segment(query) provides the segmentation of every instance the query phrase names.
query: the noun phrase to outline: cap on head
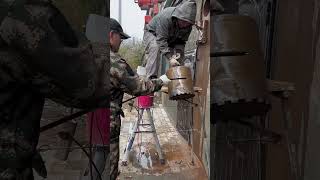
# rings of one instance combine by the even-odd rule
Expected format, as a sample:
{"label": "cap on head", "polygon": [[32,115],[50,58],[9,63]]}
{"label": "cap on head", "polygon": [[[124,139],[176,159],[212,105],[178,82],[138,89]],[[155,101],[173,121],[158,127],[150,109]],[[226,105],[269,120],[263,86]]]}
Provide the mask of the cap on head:
{"label": "cap on head", "polygon": [[120,34],[121,38],[122,39],[126,39],[130,38],[130,36],[123,32],[123,30],[120,24],[115,19],[111,18],[110,19],[110,31],[118,32]]}
{"label": "cap on head", "polygon": [[182,20],[185,21],[186,21],[192,24],[195,24],[196,14],[197,9],[196,4],[197,3],[193,0],[188,0],[190,1],[187,1],[178,6],[177,7],[173,13],[172,16]]}

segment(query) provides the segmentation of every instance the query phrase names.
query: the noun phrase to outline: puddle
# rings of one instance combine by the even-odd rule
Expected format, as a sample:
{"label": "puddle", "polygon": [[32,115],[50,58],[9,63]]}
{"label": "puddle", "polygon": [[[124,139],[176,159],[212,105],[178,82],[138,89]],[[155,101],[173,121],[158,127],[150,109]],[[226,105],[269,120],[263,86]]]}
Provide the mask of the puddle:
{"label": "puddle", "polygon": [[176,173],[189,168],[192,167],[191,162],[191,158],[190,151],[188,151],[188,147],[184,145],[170,144],[165,144],[161,147],[164,154],[165,160],[165,164],[161,164],[159,158],[156,148],[154,144],[146,143],[142,143],[141,146],[135,145],[129,155],[129,160],[132,164],[132,166],[140,171],[145,173],[156,174],[160,175],[166,173]]}

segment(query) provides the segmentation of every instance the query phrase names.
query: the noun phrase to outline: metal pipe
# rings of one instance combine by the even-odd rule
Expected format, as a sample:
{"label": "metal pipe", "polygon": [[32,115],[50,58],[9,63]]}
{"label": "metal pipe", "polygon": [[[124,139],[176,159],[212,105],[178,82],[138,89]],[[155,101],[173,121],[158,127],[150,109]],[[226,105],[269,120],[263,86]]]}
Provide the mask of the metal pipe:
{"label": "metal pipe", "polygon": [[216,52],[210,53],[210,57],[221,57],[236,56],[242,56],[250,54],[248,52],[238,51],[225,51],[223,52]]}
{"label": "metal pipe", "polygon": [[121,16],[122,12],[121,14],[122,4],[121,2],[123,1],[119,0],[119,7],[118,16],[119,24],[122,25],[122,21]]}

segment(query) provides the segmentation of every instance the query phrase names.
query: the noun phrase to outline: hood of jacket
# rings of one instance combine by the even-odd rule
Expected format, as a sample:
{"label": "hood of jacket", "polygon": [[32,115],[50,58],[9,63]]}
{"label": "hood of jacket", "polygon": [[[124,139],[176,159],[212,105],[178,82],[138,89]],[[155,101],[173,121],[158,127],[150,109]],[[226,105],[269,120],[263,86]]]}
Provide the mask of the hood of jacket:
{"label": "hood of jacket", "polygon": [[195,24],[196,14],[197,11],[196,2],[192,0],[189,0],[176,7],[175,11],[173,12],[172,17],[176,17],[177,18],[188,22],[192,24]]}

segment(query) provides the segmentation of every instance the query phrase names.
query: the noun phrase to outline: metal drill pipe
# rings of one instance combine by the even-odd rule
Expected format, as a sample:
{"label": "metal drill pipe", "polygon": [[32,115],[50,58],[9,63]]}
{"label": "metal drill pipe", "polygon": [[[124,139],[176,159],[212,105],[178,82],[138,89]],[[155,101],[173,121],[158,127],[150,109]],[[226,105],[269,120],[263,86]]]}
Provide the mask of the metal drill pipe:
{"label": "metal drill pipe", "polygon": [[210,57],[221,57],[236,56],[242,56],[250,54],[248,52],[236,51],[226,51],[224,52],[216,52],[210,53]]}

